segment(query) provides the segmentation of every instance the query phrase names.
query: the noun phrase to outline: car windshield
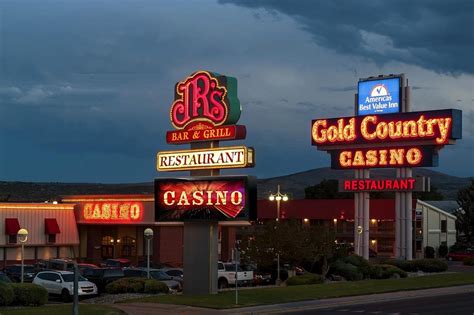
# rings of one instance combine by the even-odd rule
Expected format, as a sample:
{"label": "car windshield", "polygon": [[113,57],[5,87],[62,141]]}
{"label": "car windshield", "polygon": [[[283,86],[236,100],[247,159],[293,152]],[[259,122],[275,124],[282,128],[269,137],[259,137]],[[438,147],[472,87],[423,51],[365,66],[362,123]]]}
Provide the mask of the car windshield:
{"label": "car windshield", "polygon": [[152,277],[157,280],[172,280],[172,277],[171,277],[165,273],[161,271],[151,271],[150,273],[151,277]]}
{"label": "car windshield", "polygon": [[[74,274],[62,274],[62,279],[63,277],[64,282],[73,282],[74,280]],[[87,279],[83,277],[80,274],[78,278],[78,281],[87,281]]]}

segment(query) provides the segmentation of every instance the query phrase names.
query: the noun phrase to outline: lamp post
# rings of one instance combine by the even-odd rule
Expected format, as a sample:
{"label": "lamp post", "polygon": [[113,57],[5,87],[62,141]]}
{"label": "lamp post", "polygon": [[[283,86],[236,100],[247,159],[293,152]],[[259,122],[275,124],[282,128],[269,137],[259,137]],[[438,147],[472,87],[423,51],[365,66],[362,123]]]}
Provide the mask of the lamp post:
{"label": "lamp post", "polygon": [[[269,200],[273,202],[274,201],[276,201],[277,207],[277,211],[276,222],[279,222],[280,216],[280,205],[281,201],[285,202],[289,200],[288,196],[286,194],[282,194],[280,191],[280,185],[277,185],[277,193],[275,194],[271,193],[269,196]],[[280,254],[278,250],[277,255],[277,274],[276,285],[280,285],[281,284],[280,273]]]}
{"label": "lamp post", "polygon": [[20,229],[17,233],[18,239],[21,244],[21,283],[25,282],[24,281],[24,245],[26,242],[28,238],[28,230],[24,229]]}
{"label": "lamp post", "polygon": [[148,228],[144,230],[144,236],[147,242],[147,278],[150,279],[150,244],[153,237],[154,232],[153,231],[151,228]]}

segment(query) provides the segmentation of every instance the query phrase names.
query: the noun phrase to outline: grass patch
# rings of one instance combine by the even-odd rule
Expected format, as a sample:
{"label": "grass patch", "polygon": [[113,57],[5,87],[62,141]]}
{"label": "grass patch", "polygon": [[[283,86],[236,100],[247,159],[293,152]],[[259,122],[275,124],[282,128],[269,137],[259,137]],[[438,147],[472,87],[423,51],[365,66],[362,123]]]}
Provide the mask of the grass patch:
{"label": "grass patch", "polygon": [[[46,305],[38,307],[28,307],[16,309],[12,308],[0,308],[0,315],[29,315],[33,314],[38,315],[57,315],[72,314],[72,304],[62,304],[60,305]],[[120,310],[110,307],[103,305],[81,304],[79,306],[79,314],[96,315],[123,315],[124,313]]]}
{"label": "grass patch", "polygon": [[124,303],[139,302],[160,303],[186,305],[219,309],[247,306],[292,302],[297,301],[340,297],[399,291],[433,288],[461,285],[474,284],[474,273],[454,273],[450,274],[445,274],[399,279],[369,280],[350,282],[343,282],[328,284],[305,285],[273,288],[263,288],[243,290],[239,291],[239,305],[235,306],[235,291],[222,292],[216,295],[184,296],[186,295],[166,295],[142,298],[124,301]]}

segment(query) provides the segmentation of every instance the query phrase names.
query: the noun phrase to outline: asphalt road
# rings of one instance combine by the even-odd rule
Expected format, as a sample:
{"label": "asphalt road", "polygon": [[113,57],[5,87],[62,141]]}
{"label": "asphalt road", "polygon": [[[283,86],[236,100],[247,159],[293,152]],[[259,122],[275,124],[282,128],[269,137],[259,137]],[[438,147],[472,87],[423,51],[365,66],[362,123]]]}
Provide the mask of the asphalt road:
{"label": "asphalt road", "polygon": [[343,306],[336,308],[330,308],[322,310],[310,310],[290,312],[285,314],[332,314],[376,314],[380,315],[393,314],[391,315],[400,314],[412,315],[419,314],[439,314],[474,315],[474,293],[465,293],[463,294],[440,296],[425,298],[420,298],[405,300],[401,300],[390,302],[357,305],[351,306]]}

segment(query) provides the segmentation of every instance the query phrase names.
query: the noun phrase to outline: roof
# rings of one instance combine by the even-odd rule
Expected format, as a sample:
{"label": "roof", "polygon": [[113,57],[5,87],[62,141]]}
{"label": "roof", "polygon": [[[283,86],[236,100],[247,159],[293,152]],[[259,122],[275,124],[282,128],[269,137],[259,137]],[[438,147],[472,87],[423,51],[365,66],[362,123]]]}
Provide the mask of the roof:
{"label": "roof", "polygon": [[460,208],[460,205],[456,202],[458,201],[451,200],[433,201],[429,201],[423,200],[423,202],[430,205],[435,207],[448,213],[453,214]]}
{"label": "roof", "polygon": [[[354,199],[303,199],[301,200],[291,200],[280,203],[280,214],[282,218],[291,219],[303,219],[303,218],[324,220],[343,219],[354,220]],[[370,199],[370,218],[381,220],[395,220],[395,199]],[[275,201],[263,200],[258,200],[258,219],[269,219],[276,218],[277,206]],[[416,209],[416,199],[413,199],[413,209]]]}

